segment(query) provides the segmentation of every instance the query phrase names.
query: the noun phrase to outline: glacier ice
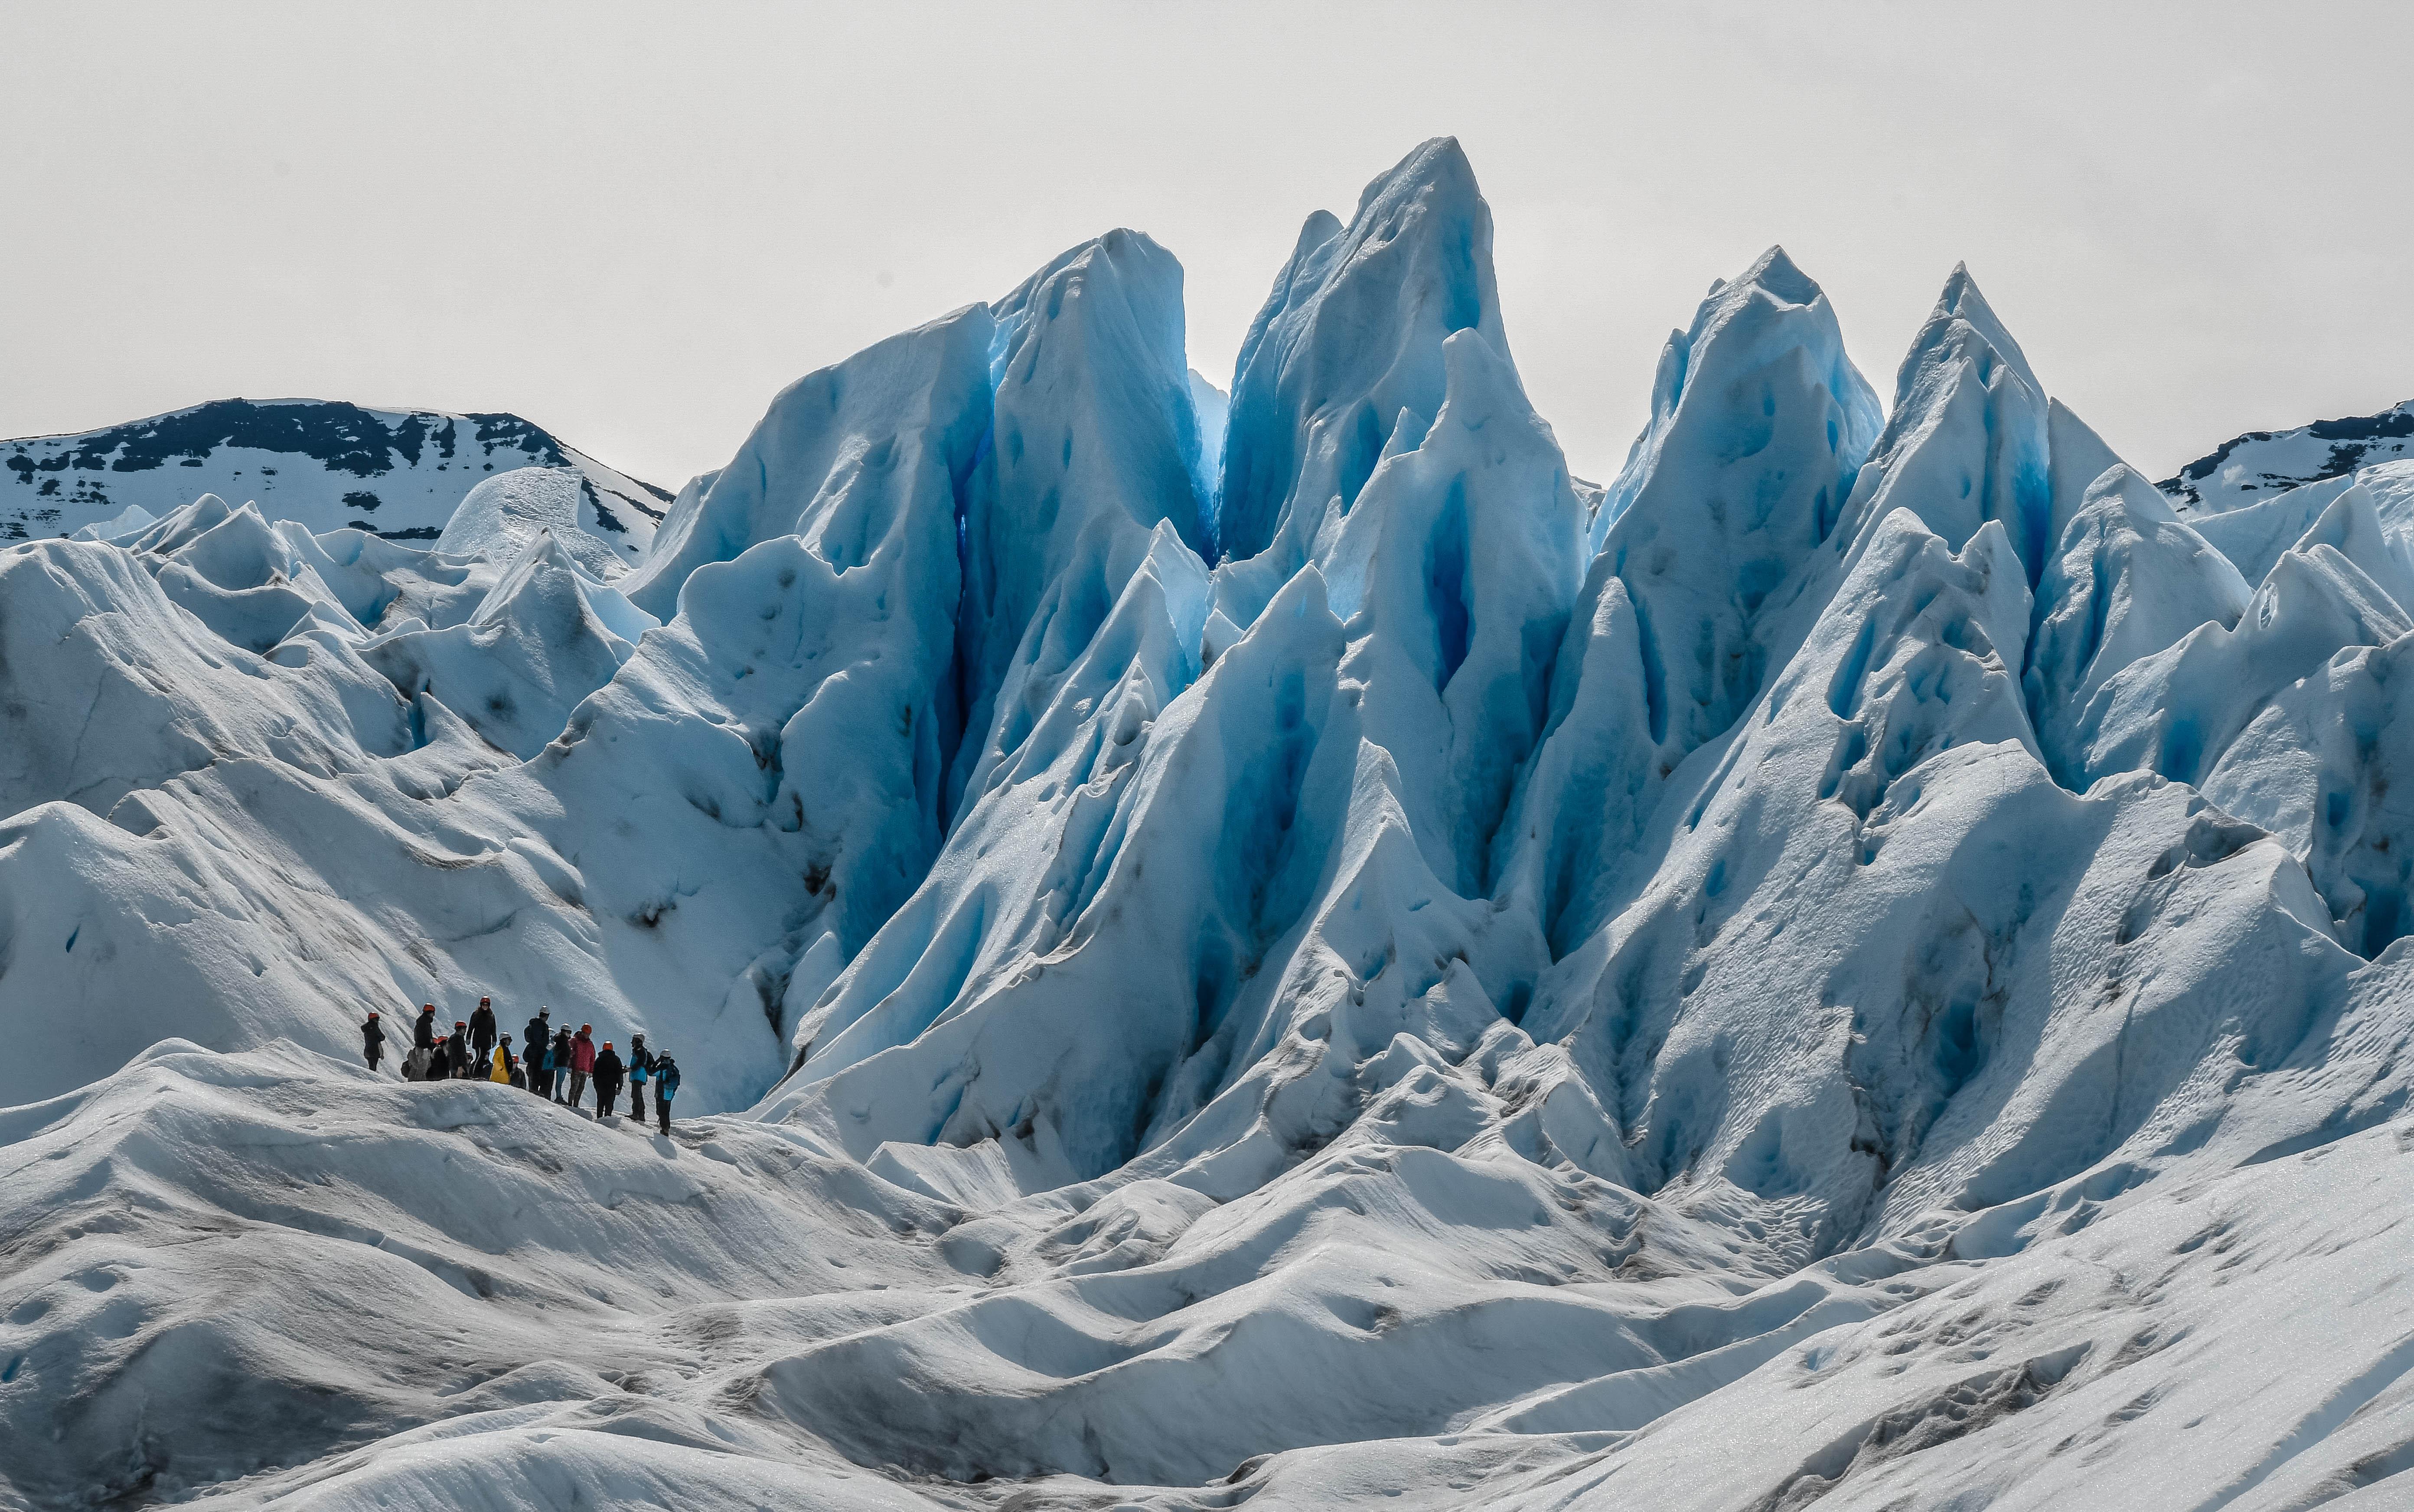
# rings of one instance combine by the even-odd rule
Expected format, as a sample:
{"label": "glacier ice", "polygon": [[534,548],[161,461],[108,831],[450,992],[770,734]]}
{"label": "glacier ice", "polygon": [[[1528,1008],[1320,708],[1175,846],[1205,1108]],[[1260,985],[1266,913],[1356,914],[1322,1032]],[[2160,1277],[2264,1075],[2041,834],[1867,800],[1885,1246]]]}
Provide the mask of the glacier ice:
{"label": "glacier ice", "polygon": [[492,744],[524,761],[533,759],[565,727],[572,712],[588,695],[603,688],[633,655],[643,631],[659,624],[609,586],[589,577],[550,529],[540,528],[511,552],[504,571],[464,621],[441,628],[399,630],[363,644],[363,655],[406,697],[433,692]]}
{"label": "glacier ice", "polygon": [[626,567],[598,537],[591,518],[580,519],[592,489],[574,468],[533,467],[516,468],[486,477],[462,497],[430,549],[441,556],[506,559],[542,531],[552,535],[559,550],[591,576],[603,581],[618,575]]}
{"label": "glacier ice", "polygon": [[[2240,438],[2158,487],[2052,394],[1966,268],[1954,269],[1883,401],[1848,355],[1828,295],[1780,248],[1715,284],[1661,350],[1643,434],[1607,485],[1574,479],[1516,374],[1490,261],[1491,216],[1458,144],[1436,140],[1372,181],[1349,218],[1312,215],[1244,343],[1229,393],[1190,368],[1180,262],[1131,230],[1075,245],[1018,286],[812,373],[778,395],[728,464],[663,498],[514,421],[236,401],[82,437],[0,444],[22,533],[0,565],[0,1507],[186,1500],[300,1505],[1022,1507],[2384,1507],[2414,1485],[2414,1355],[2398,1287],[2408,1123],[2414,729],[2392,697],[2414,638],[2414,473],[2398,411]],[[670,1136],[484,1083],[407,1084],[359,1060],[360,1016],[479,996],[676,1052],[686,1080]]]}
{"label": "glacier ice", "polygon": [[1218,594],[1233,622],[1244,625],[1288,577],[1340,528],[1380,460],[1417,445],[1443,400],[1443,338],[1472,329],[1506,360],[1508,351],[1490,260],[1491,217],[1458,143],[1443,138],[1427,143],[1368,185],[1348,227],[1321,210],[1305,222],[1293,253],[1243,342],[1226,418],[1223,478],[1216,504],[1215,550],[1232,568]]}
{"label": "glacier ice", "polygon": [[2024,675],[2038,734],[2049,762],[2067,778],[2075,765],[2073,717],[2110,677],[2202,625],[2233,626],[2248,605],[2249,588],[2237,568],[2173,512],[2166,500],[2124,464],[2117,464],[2088,486],[2037,586],[2037,621]]}

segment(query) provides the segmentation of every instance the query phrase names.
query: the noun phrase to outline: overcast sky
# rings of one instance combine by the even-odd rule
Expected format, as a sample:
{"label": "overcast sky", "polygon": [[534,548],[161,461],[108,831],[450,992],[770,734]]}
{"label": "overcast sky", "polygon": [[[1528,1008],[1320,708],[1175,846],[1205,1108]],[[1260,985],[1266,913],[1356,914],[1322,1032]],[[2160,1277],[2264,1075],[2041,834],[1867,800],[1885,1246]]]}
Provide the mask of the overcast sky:
{"label": "overcast sky", "polygon": [[1152,233],[1186,265],[1191,360],[1225,386],[1245,325],[1309,211],[1349,213],[1363,184],[1432,134],[1460,138],[1492,204],[1507,331],[1528,389],[1582,475],[1607,478],[1643,419],[1657,348],[1706,289],[1778,241],[1831,292],[1856,360],[1882,390],[1954,261],[1964,259],[2048,386],[2155,477],[2235,432],[2374,410],[2414,394],[2407,68],[2414,7],[2086,4],[1569,7],[1541,5],[958,6],[106,6],[0,0],[7,81],[0,88],[0,437],[84,429],[220,396],[314,395],[385,406],[517,411],[610,463],[667,485],[725,460],[779,387],[894,331],[1008,289],[1060,249],[1119,224]]}

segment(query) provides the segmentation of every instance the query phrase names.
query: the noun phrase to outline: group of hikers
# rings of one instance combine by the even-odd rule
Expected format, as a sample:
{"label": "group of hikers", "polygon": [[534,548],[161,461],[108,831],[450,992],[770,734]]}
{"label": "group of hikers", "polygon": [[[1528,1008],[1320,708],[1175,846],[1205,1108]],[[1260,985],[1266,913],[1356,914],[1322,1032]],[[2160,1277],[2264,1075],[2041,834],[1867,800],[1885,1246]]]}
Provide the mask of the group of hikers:
{"label": "group of hikers", "polygon": [[[434,1005],[424,1005],[412,1030],[411,1046],[401,1065],[405,1080],[480,1079],[523,1088],[569,1107],[581,1106],[591,1085],[596,1117],[611,1116],[625,1084],[629,1093],[630,1117],[644,1123],[647,1087],[652,1086],[661,1133],[670,1134],[671,1105],[680,1082],[678,1066],[668,1054],[648,1049],[644,1033],[633,1034],[625,1059],[608,1040],[597,1048],[590,1025],[555,1027],[545,1007],[525,1025],[525,1054],[514,1052],[512,1034],[499,1032],[490,998],[483,998],[468,1020],[455,1020],[449,1034],[440,1032]],[[379,1014],[373,1010],[362,1027],[365,1059],[373,1072],[380,1065],[387,1037]]]}

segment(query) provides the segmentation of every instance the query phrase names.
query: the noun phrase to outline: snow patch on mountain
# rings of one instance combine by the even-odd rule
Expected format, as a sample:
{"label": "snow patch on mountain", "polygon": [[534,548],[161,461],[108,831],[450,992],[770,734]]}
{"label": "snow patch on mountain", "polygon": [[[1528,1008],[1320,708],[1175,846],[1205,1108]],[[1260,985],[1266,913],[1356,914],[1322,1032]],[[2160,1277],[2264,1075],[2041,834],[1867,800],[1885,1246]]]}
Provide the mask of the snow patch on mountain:
{"label": "snow patch on mountain", "polygon": [[2374,415],[2315,422],[2290,430],[2245,433],[2185,466],[2157,486],[2187,511],[2215,514],[2261,502],[2272,495],[2414,455],[2414,401],[2407,401]]}
{"label": "snow patch on mountain", "polygon": [[474,486],[494,475],[530,466],[564,469],[575,478],[578,525],[624,568],[641,559],[670,497],[578,452],[532,423],[511,415],[372,409],[334,401],[228,399],[85,433],[0,441],[0,537],[18,540],[72,534],[139,511],[159,517],[206,493],[258,504],[266,519],[296,522],[316,534],[350,526],[398,541],[433,541]]}

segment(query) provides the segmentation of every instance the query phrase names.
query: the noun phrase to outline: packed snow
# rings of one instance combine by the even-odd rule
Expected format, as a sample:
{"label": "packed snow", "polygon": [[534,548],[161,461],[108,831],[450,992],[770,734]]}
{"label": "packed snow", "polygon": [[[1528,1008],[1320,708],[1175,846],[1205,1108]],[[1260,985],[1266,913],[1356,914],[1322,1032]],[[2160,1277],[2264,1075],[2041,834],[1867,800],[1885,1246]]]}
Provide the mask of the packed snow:
{"label": "packed snow", "polygon": [[[1669,334],[1628,464],[1605,487],[1574,479],[1517,376],[1491,270],[1491,215],[1455,142],[1435,140],[1370,184],[1350,218],[1311,215],[1222,389],[1189,368],[1179,262],[1130,230],[1073,247],[1021,284],[809,375],[780,394],[727,466],[644,508],[549,437],[488,469],[456,417],[372,418],[395,494],[360,525],[258,457],[274,414],[0,446],[15,474],[85,490],[0,558],[0,1506],[1147,1508],[2371,1508],[2414,1501],[2414,1238],[2397,1217],[2414,1170],[2414,772],[2397,661],[2414,656],[2414,467],[2383,418],[2241,439],[2158,489],[2056,398],[1966,269],[1955,268],[1884,397],[1855,366],[1826,293],[1780,248],[1718,283]],[[684,1075],[669,1130],[484,1080],[402,1076],[411,1010],[459,1019],[486,993],[509,1031],[536,1013],[676,1054]],[[343,473],[335,419],[276,452]]]}

